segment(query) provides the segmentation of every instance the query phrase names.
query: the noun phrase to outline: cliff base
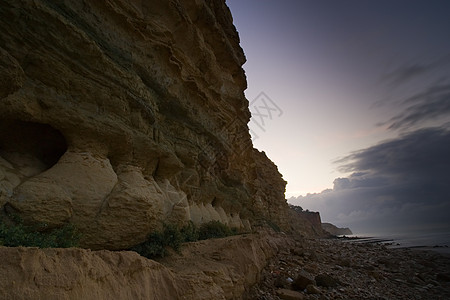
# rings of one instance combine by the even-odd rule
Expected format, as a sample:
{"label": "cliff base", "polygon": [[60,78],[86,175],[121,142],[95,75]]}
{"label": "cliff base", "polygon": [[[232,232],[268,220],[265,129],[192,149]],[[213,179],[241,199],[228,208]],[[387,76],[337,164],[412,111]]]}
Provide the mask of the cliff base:
{"label": "cliff base", "polygon": [[261,271],[266,265],[269,259],[276,255],[280,249],[292,243],[283,235],[276,236],[266,233],[260,233],[184,244],[179,254],[173,252],[169,258],[158,262],[141,257],[137,253],[128,251],[93,251],[75,248],[63,249],[14,248],[0,247],[0,255],[2,262],[0,269],[0,299],[59,299],[91,299],[96,300],[109,299],[240,299],[250,287],[259,281]]}

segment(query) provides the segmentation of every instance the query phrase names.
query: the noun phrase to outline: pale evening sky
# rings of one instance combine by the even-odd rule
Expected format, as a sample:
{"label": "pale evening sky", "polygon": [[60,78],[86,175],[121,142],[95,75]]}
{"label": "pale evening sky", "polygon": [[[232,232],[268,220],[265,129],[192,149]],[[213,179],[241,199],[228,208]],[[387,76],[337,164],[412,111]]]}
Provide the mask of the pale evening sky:
{"label": "pale evening sky", "polygon": [[[248,79],[247,99],[251,102],[250,109],[254,116],[249,125],[254,134],[254,147],[266,152],[269,158],[276,163],[284,178],[288,182],[286,196],[290,202],[320,210],[325,220],[336,221],[338,214],[343,221],[351,214],[364,218],[364,210],[331,212],[329,205],[325,208],[322,191],[336,189],[343,177],[351,181],[358,176],[358,182],[371,179],[367,174],[380,174],[377,170],[360,167],[375,156],[368,156],[376,149],[385,154],[379,163],[388,163],[388,158],[396,157],[401,160],[409,149],[402,147],[421,134],[424,140],[429,136],[441,139],[436,145],[445,148],[437,151],[442,154],[449,150],[448,133],[450,118],[450,1],[382,0],[372,1],[350,0],[227,0],[247,58],[244,68]],[[265,118],[263,127],[258,114],[264,112],[262,99],[253,100],[263,91],[275,104],[271,119]],[[389,140],[400,142],[392,152],[386,151]],[[406,174],[419,166],[409,164],[402,174]],[[444,192],[446,208],[448,213],[450,193]],[[419,131],[431,127],[443,132]],[[412,153],[427,150],[411,148]],[[393,174],[390,170],[384,170],[382,175]],[[321,197],[321,201],[311,201],[312,197]],[[445,174],[446,182],[450,187],[450,178]],[[360,155],[348,157],[357,150]],[[421,157],[408,157],[415,162]],[[449,167],[447,158],[441,162]],[[303,198],[308,193],[316,193]],[[347,157],[347,160],[335,161]]]}

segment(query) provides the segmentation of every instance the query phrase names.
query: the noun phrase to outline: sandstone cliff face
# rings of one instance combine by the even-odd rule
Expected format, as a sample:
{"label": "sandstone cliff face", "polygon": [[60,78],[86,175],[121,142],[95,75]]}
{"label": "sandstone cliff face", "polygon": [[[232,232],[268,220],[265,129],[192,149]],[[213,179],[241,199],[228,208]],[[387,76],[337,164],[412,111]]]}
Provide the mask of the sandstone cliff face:
{"label": "sandstone cliff face", "polygon": [[323,230],[321,221],[320,212],[302,211],[297,211],[293,209],[290,209],[290,221],[291,231],[298,233],[304,236],[315,237],[322,237],[326,235],[326,232]]}
{"label": "sandstone cliff face", "polygon": [[4,214],[18,214],[28,223],[43,222],[54,227],[73,222],[83,233],[82,246],[94,249],[124,249],[143,241],[150,232],[160,227],[163,222],[184,223],[191,219],[195,223],[219,220],[234,227],[249,228],[255,220],[266,219],[287,227],[287,207],[284,197],[285,184],[273,163],[263,154],[253,149],[247,125],[250,115],[243,92],[246,87],[246,79],[241,67],[245,60],[230,13],[223,0],[145,1],[4,0],[0,2],[0,205]]}
{"label": "sandstone cliff face", "polygon": [[346,227],[344,228],[340,228],[330,223],[322,223],[322,228],[327,232],[332,235],[351,235],[353,234],[351,230],[350,229]]}
{"label": "sandstone cliff face", "polygon": [[171,263],[160,263],[144,258],[133,252],[114,252],[105,250],[93,251],[82,249],[56,249],[12,248],[0,247],[0,255],[2,262],[0,269],[0,299],[41,299],[52,300],[71,299],[100,300],[119,299],[123,300],[150,299],[190,299],[194,300],[225,299],[240,299],[245,291],[259,280],[260,272],[270,258],[282,248],[288,247],[293,243],[286,239],[265,234],[233,237],[192,243],[184,245],[180,256],[174,255],[171,259]]}

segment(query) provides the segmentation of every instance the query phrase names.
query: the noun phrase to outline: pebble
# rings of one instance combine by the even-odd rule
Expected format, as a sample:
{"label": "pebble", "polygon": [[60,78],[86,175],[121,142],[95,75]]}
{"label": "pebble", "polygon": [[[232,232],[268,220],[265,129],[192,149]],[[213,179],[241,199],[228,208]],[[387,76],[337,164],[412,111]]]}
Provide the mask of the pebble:
{"label": "pebble", "polygon": [[312,284],[309,284],[306,288],[306,293],[309,294],[319,294],[321,293],[320,289],[316,286]]}
{"label": "pebble", "polygon": [[368,244],[356,243],[335,239],[317,239],[295,238],[295,246],[291,249],[282,249],[272,260],[263,271],[261,275],[262,280],[249,291],[246,299],[265,299],[269,300],[290,299],[383,299],[387,300],[396,299],[450,299],[450,257],[429,251],[397,249],[391,249],[379,244]]}

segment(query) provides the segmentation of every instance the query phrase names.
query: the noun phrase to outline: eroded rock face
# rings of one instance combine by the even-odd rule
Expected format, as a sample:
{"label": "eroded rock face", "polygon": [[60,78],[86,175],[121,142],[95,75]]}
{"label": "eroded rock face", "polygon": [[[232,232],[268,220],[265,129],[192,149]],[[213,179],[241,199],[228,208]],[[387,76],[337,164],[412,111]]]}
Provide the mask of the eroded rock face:
{"label": "eroded rock face", "polygon": [[190,220],[196,223],[219,220],[234,227],[248,228],[256,222],[267,220],[287,227],[287,206],[284,197],[285,184],[273,163],[263,154],[253,149],[247,125],[250,114],[243,92],[247,83],[241,65],[246,61],[230,13],[223,0],[151,1],[89,1],[5,0],[0,3],[0,204],[5,212],[18,214],[27,222],[43,222],[55,227],[71,221],[83,232],[82,246],[91,248],[123,249],[143,241],[149,232],[159,228],[163,222],[182,224]]}
{"label": "eroded rock face", "polygon": [[0,255],[2,262],[0,269],[0,299],[102,299],[196,299],[241,299],[244,292],[259,280],[260,273],[271,257],[292,244],[286,237],[260,234],[256,235],[237,236],[185,244],[182,249],[182,254],[171,257],[170,263],[164,262],[160,263],[141,257],[137,253],[128,251],[109,251],[105,250],[93,251],[82,249],[58,249],[16,248],[0,247]]}
{"label": "eroded rock face", "polygon": [[293,209],[290,209],[289,213],[291,218],[289,218],[290,222],[291,230],[303,236],[312,236],[319,237],[326,236],[327,232],[322,228],[321,218],[319,212],[303,211],[297,211]]}
{"label": "eroded rock face", "polygon": [[351,230],[348,228],[339,228],[334,225],[330,223],[322,223],[322,228],[327,232],[332,235],[351,235],[353,234]]}

